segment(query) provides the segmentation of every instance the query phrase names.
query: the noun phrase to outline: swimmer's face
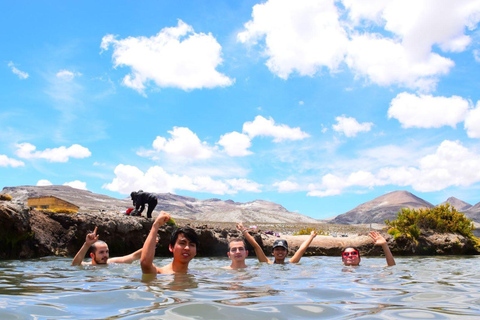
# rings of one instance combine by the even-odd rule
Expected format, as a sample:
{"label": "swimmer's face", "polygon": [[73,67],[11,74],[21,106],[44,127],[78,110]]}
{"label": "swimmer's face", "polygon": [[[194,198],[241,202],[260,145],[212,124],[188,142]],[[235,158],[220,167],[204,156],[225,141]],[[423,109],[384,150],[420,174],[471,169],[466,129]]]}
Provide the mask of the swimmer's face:
{"label": "swimmer's face", "polygon": [[92,264],[105,264],[108,262],[109,256],[109,249],[107,244],[96,244],[96,249],[95,253],[90,253],[92,260]]}
{"label": "swimmer's face", "polygon": [[342,262],[343,262],[345,266],[355,266],[359,265],[361,259],[360,258],[359,252],[356,249],[352,248],[347,248],[342,254]]}
{"label": "swimmer's face", "polygon": [[227,253],[228,257],[233,261],[244,261],[245,259],[248,255],[248,250],[246,250],[243,241],[232,241],[229,245],[230,249]]}
{"label": "swimmer's face", "polygon": [[283,247],[275,247],[273,250],[273,255],[276,261],[283,261],[286,257],[288,253],[288,251]]}
{"label": "swimmer's face", "polygon": [[190,241],[183,233],[179,233],[174,246],[169,245],[169,249],[173,254],[173,259],[182,263],[187,263],[196,256],[197,250],[196,244]]}

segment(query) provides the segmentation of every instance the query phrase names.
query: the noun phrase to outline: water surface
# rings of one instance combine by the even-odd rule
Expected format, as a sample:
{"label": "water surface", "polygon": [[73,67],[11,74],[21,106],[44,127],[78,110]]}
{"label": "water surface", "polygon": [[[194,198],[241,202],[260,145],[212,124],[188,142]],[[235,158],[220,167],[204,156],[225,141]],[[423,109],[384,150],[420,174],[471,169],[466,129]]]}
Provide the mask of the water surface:
{"label": "water surface", "polygon": [[[138,260],[132,264],[114,264],[107,266],[70,266],[71,259],[52,257],[40,259],[0,261],[0,319],[249,319],[476,319],[480,318],[480,273],[477,268],[480,261],[480,257],[422,257],[396,258],[397,266],[384,268],[385,259],[365,257],[360,267],[343,267],[339,257],[304,257],[298,265],[272,265],[260,264],[253,258],[247,259],[248,269],[239,271],[221,269],[230,262],[227,258],[195,258],[190,265],[191,274],[181,276],[161,275],[150,281],[143,280]],[[156,258],[155,263],[158,267],[167,264],[171,258]]]}

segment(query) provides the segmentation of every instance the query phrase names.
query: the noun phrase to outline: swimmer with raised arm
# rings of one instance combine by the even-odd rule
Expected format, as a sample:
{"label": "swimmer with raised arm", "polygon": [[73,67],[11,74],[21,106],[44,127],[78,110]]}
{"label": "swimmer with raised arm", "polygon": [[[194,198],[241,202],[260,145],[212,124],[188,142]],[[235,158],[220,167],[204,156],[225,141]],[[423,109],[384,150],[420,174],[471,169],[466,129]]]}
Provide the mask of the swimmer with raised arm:
{"label": "swimmer with raised arm", "polygon": [[167,265],[161,268],[157,267],[153,264],[155,253],[157,235],[160,227],[170,220],[170,215],[162,210],[152,225],[150,232],[144,244],[140,260],[141,268],[143,274],[184,274],[188,272],[188,267],[189,263],[196,255],[197,251],[198,239],[197,235],[193,229],[188,227],[177,228],[172,234],[169,245],[169,249],[173,254],[173,261]]}
{"label": "swimmer with raised arm", "polygon": [[[119,257],[109,258],[109,249],[107,244],[103,241],[99,240],[99,235],[97,235],[97,226],[92,233],[87,234],[85,242],[74,258],[71,265],[74,266],[91,264],[92,265],[102,265],[110,263],[131,263],[136,260],[140,259],[142,249],[140,249],[131,254],[125,256]],[[87,252],[90,248],[91,250],[90,256],[92,260],[90,264],[83,261]]]}
{"label": "swimmer with raised arm", "polygon": [[312,231],[308,239],[303,242],[292,258],[285,262],[288,252],[288,244],[286,240],[280,239],[274,241],[272,254],[274,257],[273,261],[267,258],[259,244],[255,240],[248,232],[241,222],[237,223],[237,228],[254,249],[258,260],[261,262],[266,262],[270,264],[298,263],[308,247],[317,235],[315,231]]}
{"label": "swimmer with raised arm", "polygon": [[[393,266],[396,264],[392,254],[384,237],[375,231],[370,231],[369,235],[376,246],[381,246],[384,252],[387,263],[387,266]],[[345,266],[358,266],[361,260],[359,250],[353,247],[348,247],[343,250],[342,256],[342,261]]]}

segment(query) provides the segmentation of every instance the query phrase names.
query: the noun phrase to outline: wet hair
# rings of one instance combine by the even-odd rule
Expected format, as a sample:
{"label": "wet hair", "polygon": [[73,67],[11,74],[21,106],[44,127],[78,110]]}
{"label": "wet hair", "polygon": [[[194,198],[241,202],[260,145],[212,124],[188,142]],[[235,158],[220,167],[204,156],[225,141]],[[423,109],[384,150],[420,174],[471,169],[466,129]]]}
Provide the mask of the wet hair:
{"label": "wet hair", "polygon": [[188,240],[196,245],[199,245],[198,236],[195,231],[195,230],[189,227],[181,227],[179,228],[178,228],[173,232],[171,236],[170,243],[171,247],[173,248],[176,242],[179,235],[179,234],[183,234]]}
{"label": "wet hair", "polygon": [[230,240],[228,244],[228,247],[230,250],[230,246],[232,242],[242,242],[244,247],[245,248],[246,248],[246,244],[244,240],[245,239],[239,238],[234,238],[230,239]]}
{"label": "wet hair", "polygon": [[343,248],[342,253],[342,260],[343,258],[343,252],[345,252],[345,250],[349,249],[353,249],[357,251],[358,252],[358,256],[360,259],[360,251],[355,247],[350,246],[348,247]]}
{"label": "wet hair", "polygon": [[101,240],[97,240],[96,242],[92,244],[90,248],[90,252],[95,254],[97,249],[97,244],[104,244],[108,246],[107,243]]}

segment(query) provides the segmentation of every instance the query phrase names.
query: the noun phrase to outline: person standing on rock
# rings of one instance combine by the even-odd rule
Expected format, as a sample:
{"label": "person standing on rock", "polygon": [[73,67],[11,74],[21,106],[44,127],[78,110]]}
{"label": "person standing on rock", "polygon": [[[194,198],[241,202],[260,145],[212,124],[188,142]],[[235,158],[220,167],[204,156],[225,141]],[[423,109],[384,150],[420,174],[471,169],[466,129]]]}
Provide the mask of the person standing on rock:
{"label": "person standing on rock", "polygon": [[138,190],[140,191],[136,192],[135,191],[131,193],[131,198],[135,207],[135,210],[131,212],[131,216],[141,216],[141,214],[144,210],[145,208],[145,204],[148,204],[147,217],[148,218],[152,218],[152,213],[156,206],[158,202],[156,195],[152,193],[143,192],[143,190]]}
{"label": "person standing on rock", "polygon": [[254,249],[258,259],[261,262],[266,262],[270,264],[298,263],[308,247],[317,235],[315,231],[312,231],[308,239],[303,242],[292,258],[290,258],[287,263],[285,260],[288,254],[288,244],[286,240],[280,239],[274,241],[272,254],[274,257],[273,261],[267,258],[259,244],[255,240],[248,232],[241,222],[237,224],[237,228],[242,234]]}
{"label": "person standing on rock", "polygon": [[[98,240],[99,236],[96,234],[97,230],[97,226],[92,233],[87,234],[85,242],[74,258],[71,265],[74,266],[91,264],[92,265],[101,265],[111,263],[131,263],[136,260],[140,259],[141,255],[142,249],[140,249],[131,254],[121,257],[109,258],[109,250],[108,245],[104,241]],[[91,263],[87,263],[83,261],[87,252],[90,248],[91,250],[90,256],[92,259]]]}
{"label": "person standing on rock", "polygon": [[235,270],[237,269],[246,268],[245,260],[248,255],[248,250],[246,250],[245,243],[243,239],[239,238],[235,238],[229,241],[229,250],[227,253],[228,256],[231,260],[232,261],[230,266],[223,267],[226,269],[231,269]]}
{"label": "person standing on rock", "polygon": [[192,228],[185,227],[178,228],[172,233],[170,241],[169,248],[173,255],[173,261],[167,265],[161,268],[156,267],[153,263],[155,253],[156,241],[159,228],[170,220],[170,215],[162,210],[152,225],[149,235],[145,241],[141,255],[140,262],[143,275],[170,274],[184,274],[188,272],[189,263],[197,254],[198,236]]}
{"label": "person standing on rock", "polygon": [[[384,237],[375,231],[370,231],[369,235],[375,245],[382,247],[384,252],[387,263],[387,266],[393,266],[396,264],[392,254]],[[353,247],[348,247],[343,250],[342,255],[342,261],[345,266],[358,266],[361,260],[359,250]]]}

